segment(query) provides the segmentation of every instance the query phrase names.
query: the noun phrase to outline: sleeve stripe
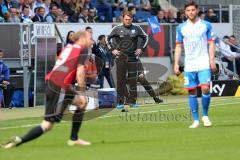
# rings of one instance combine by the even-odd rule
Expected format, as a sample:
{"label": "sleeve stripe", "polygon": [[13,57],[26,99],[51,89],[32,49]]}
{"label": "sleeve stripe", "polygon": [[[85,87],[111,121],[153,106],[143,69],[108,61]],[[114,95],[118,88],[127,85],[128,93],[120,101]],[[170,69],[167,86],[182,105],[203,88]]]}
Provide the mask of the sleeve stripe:
{"label": "sleeve stripe", "polygon": [[176,44],[182,44],[184,42],[181,42],[177,41]]}
{"label": "sleeve stripe", "polygon": [[146,34],[142,28],[138,25],[133,24],[136,26],[140,28],[146,37],[146,39],[145,43],[143,47],[144,48],[147,46],[149,39],[148,35]]}

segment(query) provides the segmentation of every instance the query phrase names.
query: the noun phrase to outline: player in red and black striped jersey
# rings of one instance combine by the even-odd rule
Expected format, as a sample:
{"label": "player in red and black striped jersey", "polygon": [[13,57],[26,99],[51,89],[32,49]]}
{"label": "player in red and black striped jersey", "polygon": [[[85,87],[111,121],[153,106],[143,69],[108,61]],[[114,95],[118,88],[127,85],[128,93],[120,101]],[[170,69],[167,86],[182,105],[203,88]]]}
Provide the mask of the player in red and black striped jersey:
{"label": "player in red and black striped jersey", "polygon": [[[89,48],[92,44],[92,39],[91,34],[85,31],[80,31],[73,34],[73,38],[76,42],[72,45],[67,45],[62,51],[57,59],[54,67],[51,72],[47,74],[46,78],[46,107],[44,119],[40,125],[33,128],[28,133],[21,137],[14,137],[11,141],[1,146],[6,149],[21,145],[22,144],[37,138],[47,131],[53,128],[55,122],[60,122],[62,118],[64,110],[66,109],[68,105],[72,103],[75,96],[76,92],[72,87],[72,85],[76,79],[80,91],[85,91],[85,77],[84,58],[80,56],[84,49]],[[79,116],[82,120],[83,112],[87,104],[87,98],[83,95],[78,95],[75,101],[79,107],[79,113],[74,117],[73,115],[73,122],[77,117],[76,121],[80,122],[79,119]],[[77,135],[79,128],[74,127],[74,122],[73,124],[73,131],[75,135],[71,135],[72,139],[77,141]],[[90,143],[85,142],[85,146]],[[80,127],[79,122],[76,126]]]}

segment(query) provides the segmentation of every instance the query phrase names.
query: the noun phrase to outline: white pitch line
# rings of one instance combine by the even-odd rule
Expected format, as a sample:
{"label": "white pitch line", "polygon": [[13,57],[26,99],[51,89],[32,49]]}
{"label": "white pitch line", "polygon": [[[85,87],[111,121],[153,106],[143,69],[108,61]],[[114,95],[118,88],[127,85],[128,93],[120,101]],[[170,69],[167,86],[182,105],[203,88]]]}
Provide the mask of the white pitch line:
{"label": "white pitch line", "polygon": [[[38,125],[39,125],[39,123],[37,124],[29,124],[17,126],[8,127],[4,127],[0,128],[0,130],[6,130],[10,129],[25,128],[32,127]],[[163,112],[178,110],[181,110],[188,109],[188,107],[184,107],[180,108],[176,108],[168,109],[164,110],[152,111],[138,112],[142,114],[145,113],[155,113],[160,111]],[[97,117],[97,119],[102,119],[109,118],[118,117],[119,115],[119,114],[117,115],[111,115],[107,116]],[[212,106],[222,106],[236,104],[240,104],[240,102],[236,102],[234,103],[227,103],[223,104],[211,105]],[[62,121],[62,123],[63,123],[67,121]],[[136,113],[131,113],[134,114],[138,114]]]}

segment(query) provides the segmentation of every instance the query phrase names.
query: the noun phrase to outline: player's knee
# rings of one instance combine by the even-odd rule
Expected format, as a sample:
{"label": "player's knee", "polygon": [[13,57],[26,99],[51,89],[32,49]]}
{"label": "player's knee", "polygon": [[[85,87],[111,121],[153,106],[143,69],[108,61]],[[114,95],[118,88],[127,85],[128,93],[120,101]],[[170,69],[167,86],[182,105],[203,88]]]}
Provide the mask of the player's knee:
{"label": "player's knee", "polygon": [[197,94],[197,90],[195,89],[190,89],[192,90],[188,90],[188,94],[191,95],[196,95]]}
{"label": "player's knee", "polygon": [[82,109],[85,109],[87,105],[88,101],[86,96],[76,96],[74,99],[73,103]]}
{"label": "player's knee", "polygon": [[47,121],[44,120],[41,124],[41,126],[44,132],[46,132],[52,129],[54,125],[54,123]]}
{"label": "player's knee", "polygon": [[203,85],[205,86],[201,86],[202,93],[204,94],[208,94],[209,92],[209,86]]}

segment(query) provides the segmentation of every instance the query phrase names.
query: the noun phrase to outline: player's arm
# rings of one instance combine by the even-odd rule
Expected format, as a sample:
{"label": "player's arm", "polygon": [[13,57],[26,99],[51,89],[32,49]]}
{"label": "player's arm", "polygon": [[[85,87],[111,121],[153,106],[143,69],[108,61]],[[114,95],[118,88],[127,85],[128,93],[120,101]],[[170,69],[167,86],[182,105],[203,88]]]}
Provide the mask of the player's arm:
{"label": "player's arm", "polygon": [[85,78],[85,69],[84,65],[80,64],[78,64],[76,76],[77,84],[78,82],[78,86],[80,90],[81,91],[85,91],[86,87]]}
{"label": "player's arm", "polygon": [[208,45],[209,49],[209,53],[210,63],[210,67],[214,73],[216,70],[217,70],[215,62],[215,44],[213,38],[212,25],[209,23],[207,23],[207,29],[208,27],[207,34],[208,41],[209,47]]}
{"label": "player's arm", "polygon": [[110,33],[106,38],[106,42],[109,50],[111,51],[114,56],[118,56],[120,55],[120,51],[118,50],[117,49],[116,37],[118,36],[118,30],[116,29],[117,27],[115,26]]}
{"label": "player's arm", "polygon": [[216,70],[215,57],[215,45],[214,41],[210,41],[208,42],[209,44],[209,52],[210,62],[210,66],[213,72],[217,71]]}
{"label": "player's arm", "polygon": [[147,46],[148,42],[149,39],[147,34],[145,33],[141,27],[137,25],[136,27],[138,31],[138,35],[137,36],[141,38],[139,39],[138,37],[137,45],[137,49],[135,54],[137,55],[135,56],[138,56],[142,53],[143,49]]}
{"label": "player's arm", "polygon": [[179,67],[179,63],[181,55],[182,49],[182,44],[181,43],[177,43],[175,48],[174,59],[174,73],[176,74],[180,74]]}
{"label": "player's arm", "polygon": [[180,74],[179,67],[179,63],[181,55],[182,49],[183,40],[183,36],[181,31],[181,27],[179,26],[178,26],[176,32],[177,33],[176,36],[176,44],[174,56],[174,73],[176,74]]}

